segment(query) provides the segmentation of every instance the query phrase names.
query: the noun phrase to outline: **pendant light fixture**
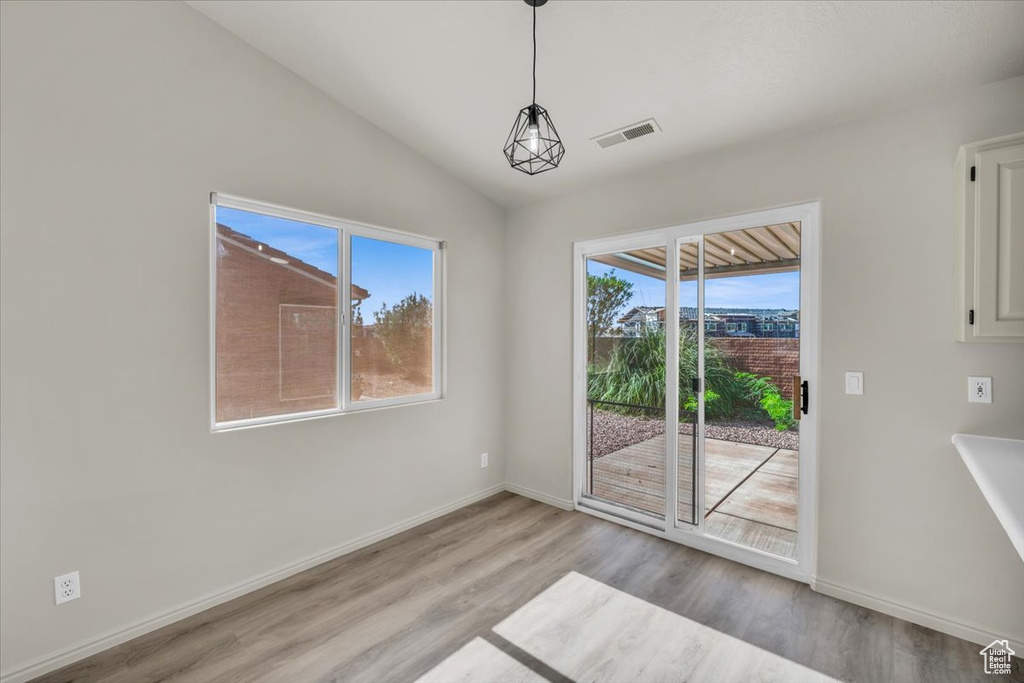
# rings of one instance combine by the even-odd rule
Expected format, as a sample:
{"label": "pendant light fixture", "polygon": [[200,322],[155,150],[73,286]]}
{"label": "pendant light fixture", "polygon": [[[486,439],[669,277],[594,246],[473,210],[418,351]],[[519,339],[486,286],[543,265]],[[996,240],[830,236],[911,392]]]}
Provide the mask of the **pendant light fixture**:
{"label": "pendant light fixture", "polygon": [[536,13],[537,7],[544,5],[548,0],[523,0],[533,8],[533,102],[520,111],[505,144],[504,153],[512,168],[516,169],[530,175],[556,168],[564,156],[564,147],[546,109],[536,103]]}

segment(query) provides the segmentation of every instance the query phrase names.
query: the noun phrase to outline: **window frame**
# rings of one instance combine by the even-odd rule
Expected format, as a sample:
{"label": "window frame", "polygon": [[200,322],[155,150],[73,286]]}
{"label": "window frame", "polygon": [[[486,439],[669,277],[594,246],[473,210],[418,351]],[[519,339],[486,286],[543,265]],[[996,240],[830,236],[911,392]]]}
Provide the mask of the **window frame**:
{"label": "window frame", "polygon": [[[222,193],[211,192],[209,210],[209,313],[210,431],[214,433],[281,423],[293,422],[441,400],[446,396],[446,242],[441,239],[382,227]],[[217,242],[216,215],[218,207],[230,208],[338,230],[338,274],[337,407],[221,422],[217,422],[217,366],[216,362],[217,320]],[[351,258],[353,237],[361,237],[430,250],[433,255],[432,391],[427,393],[354,402],[351,397],[352,375],[352,345]]]}

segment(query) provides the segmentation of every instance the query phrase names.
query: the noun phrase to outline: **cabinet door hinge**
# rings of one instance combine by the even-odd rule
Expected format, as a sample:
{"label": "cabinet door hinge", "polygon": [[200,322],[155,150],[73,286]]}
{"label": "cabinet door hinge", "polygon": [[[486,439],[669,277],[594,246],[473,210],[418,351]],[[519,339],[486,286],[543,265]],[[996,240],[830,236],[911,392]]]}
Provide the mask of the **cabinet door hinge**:
{"label": "cabinet door hinge", "polygon": [[970,309],[969,312],[968,317],[968,321],[969,325],[974,325],[975,313],[974,309]]}
{"label": "cabinet door hinge", "polygon": [[970,181],[975,183],[976,179],[976,167],[972,166],[970,170]]}

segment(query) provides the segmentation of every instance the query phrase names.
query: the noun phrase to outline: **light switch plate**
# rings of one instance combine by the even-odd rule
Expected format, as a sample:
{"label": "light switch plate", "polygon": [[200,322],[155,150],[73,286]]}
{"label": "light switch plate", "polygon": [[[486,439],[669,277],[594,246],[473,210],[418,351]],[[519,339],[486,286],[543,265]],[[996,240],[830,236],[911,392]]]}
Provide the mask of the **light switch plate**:
{"label": "light switch plate", "polygon": [[863,395],[863,372],[845,372],[845,380],[846,394]]}
{"label": "light switch plate", "polygon": [[976,403],[992,403],[992,377],[968,377],[968,401]]}

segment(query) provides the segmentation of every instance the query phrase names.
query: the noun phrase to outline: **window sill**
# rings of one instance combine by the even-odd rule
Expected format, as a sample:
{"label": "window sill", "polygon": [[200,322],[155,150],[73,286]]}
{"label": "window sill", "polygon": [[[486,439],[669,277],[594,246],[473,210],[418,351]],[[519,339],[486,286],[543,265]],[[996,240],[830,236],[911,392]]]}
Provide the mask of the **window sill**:
{"label": "window sill", "polygon": [[390,399],[368,402],[362,406],[355,406],[344,410],[336,409],[299,413],[261,418],[255,418],[214,424],[209,431],[214,434],[239,431],[282,424],[304,422],[326,418],[351,415],[442,402],[445,396],[431,396],[422,399],[410,400],[403,400],[394,402]]}

